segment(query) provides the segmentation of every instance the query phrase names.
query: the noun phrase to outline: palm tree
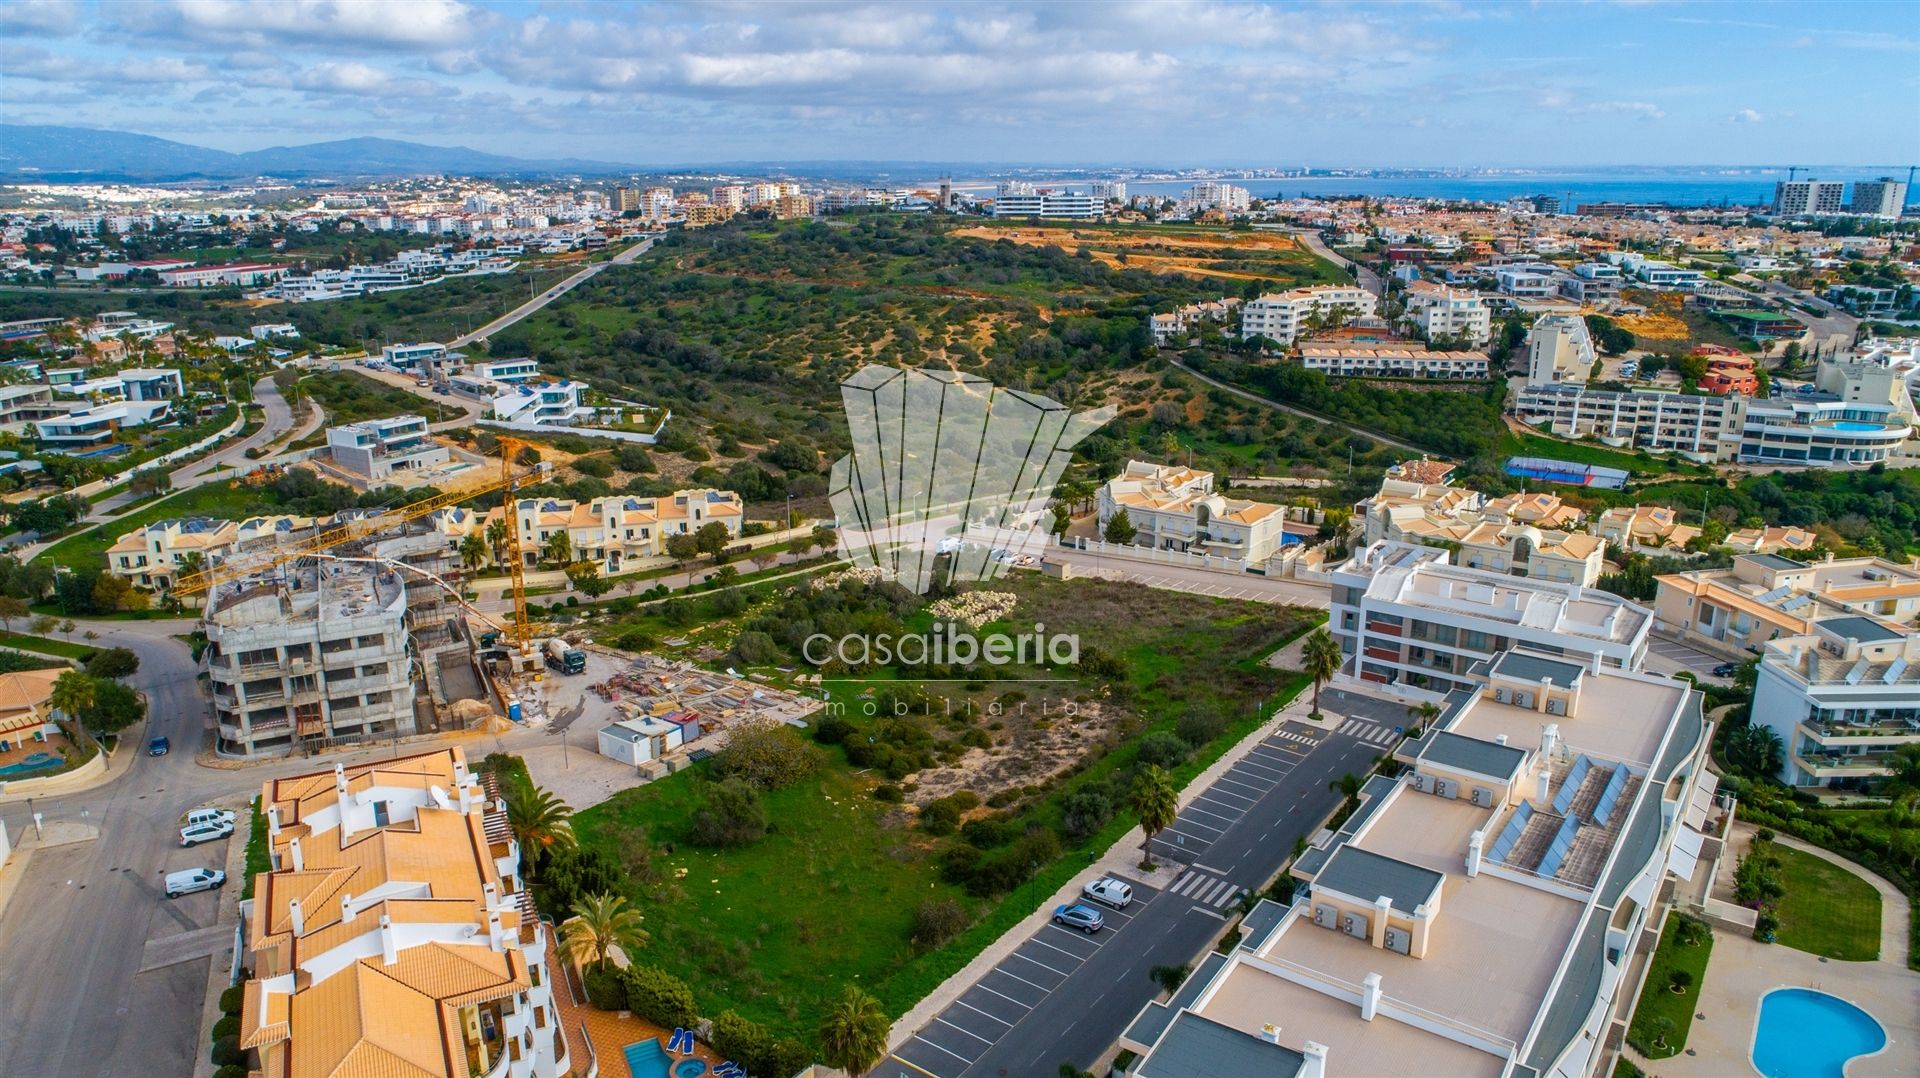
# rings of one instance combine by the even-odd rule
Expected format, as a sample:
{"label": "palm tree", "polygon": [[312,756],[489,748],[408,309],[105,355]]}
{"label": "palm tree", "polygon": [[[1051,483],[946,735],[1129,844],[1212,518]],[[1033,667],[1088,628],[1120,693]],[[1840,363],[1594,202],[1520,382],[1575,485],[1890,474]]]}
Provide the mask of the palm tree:
{"label": "palm tree", "polygon": [[560,927],[560,942],[566,954],[583,966],[604,966],[616,946],[629,957],[649,943],[650,935],[642,926],[643,915],[638,909],[627,907],[625,897],[602,893],[582,897],[572,908],[573,917]]}
{"label": "palm tree", "polygon": [[1418,736],[1441,712],[1441,707],[1428,700],[1409,707],[1409,711],[1413,721],[1413,735]]}
{"label": "palm tree", "polygon": [[824,1018],[819,1029],[822,1058],[829,1066],[854,1074],[865,1073],[884,1055],[890,1026],[885,1012],[876,998],[856,986],[848,985],[840,1000]]}
{"label": "palm tree", "polygon": [[49,701],[52,708],[61,712],[77,725],[82,711],[92,707],[95,701],[95,684],[92,678],[76,670],[69,670],[60,674],[53,684]]}
{"label": "palm tree", "polygon": [[1306,639],[1303,649],[1303,665],[1313,684],[1312,718],[1320,719],[1320,692],[1323,685],[1339,672],[1344,659],[1341,649],[1325,628],[1317,629]]}
{"label": "palm tree", "polygon": [[1170,774],[1163,768],[1149,764],[1137,775],[1130,793],[1130,806],[1139,818],[1143,833],[1143,870],[1151,870],[1153,866],[1150,843],[1156,834],[1172,825],[1177,814],[1177,794]]}
{"label": "palm tree", "polygon": [[496,565],[505,563],[509,538],[509,524],[503,517],[492,521],[486,527],[486,541],[492,552],[493,559]]}
{"label": "palm tree", "polygon": [[467,535],[462,541],[459,547],[459,552],[464,568],[470,572],[477,570],[484,564],[488,556],[488,546],[486,540],[481,534],[474,532]]}
{"label": "palm tree", "polygon": [[1342,795],[1349,810],[1358,806],[1359,794],[1364,784],[1360,778],[1349,772],[1329,784],[1329,789]]}
{"label": "palm tree", "polygon": [[571,848],[575,843],[571,822],[571,808],[552,793],[537,786],[528,780],[515,780],[505,784],[504,795],[510,826],[521,849],[523,860],[531,877],[548,848]]}
{"label": "palm tree", "polygon": [[543,550],[545,557],[550,561],[563,567],[572,561],[572,549],[569,533],[564,530],[554,532],[546,541]]}

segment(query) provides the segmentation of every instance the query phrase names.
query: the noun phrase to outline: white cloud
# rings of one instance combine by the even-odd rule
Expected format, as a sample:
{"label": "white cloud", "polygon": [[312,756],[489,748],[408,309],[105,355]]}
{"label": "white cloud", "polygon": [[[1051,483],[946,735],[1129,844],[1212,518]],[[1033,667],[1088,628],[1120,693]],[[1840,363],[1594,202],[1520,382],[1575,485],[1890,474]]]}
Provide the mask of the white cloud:
{"label": "white cloud", "polygon": [[356,61],[335,62],[330,61],[317,64],[295,75],[291,83],[295,88],[317,92],[372,97],[427,97],[452,92],[449,88],[425,79],[400,78],[387,71]]}
{"label": "white cloud", "polygon": [[1729,117],[1729,122],[1755,124],[1763,122],[1765,118],[1761,112],[1751,108],[1739,109]]}
{"label": "white cloud", "polygon": [[483,12],[457,0],[193,0],[172,0],[172,4],[148,3],[115,6],[113,16],[127,26],[152,32],[169,30],[204,42],[255,47],[274,41],[308,47],[347,44],[382,47],[448,47],[479,38],[490,20]]}
{"label": "white cloud", "polygon": [[8,0],[0,5],[0,33],[15,35],[65,36],[76,32],[80,24],[80,11],[77,0]]}

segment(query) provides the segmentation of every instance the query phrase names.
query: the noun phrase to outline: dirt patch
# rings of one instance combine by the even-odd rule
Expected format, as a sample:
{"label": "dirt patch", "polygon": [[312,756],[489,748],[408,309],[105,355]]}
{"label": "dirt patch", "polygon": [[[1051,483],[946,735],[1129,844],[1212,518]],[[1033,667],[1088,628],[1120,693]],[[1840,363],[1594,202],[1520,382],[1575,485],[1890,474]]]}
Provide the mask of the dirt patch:
{"label": "dirt patch", "polygon": [[1175,273],[1236,280],[1261,280],[1287,276],[1287,267],[1275,266],[1275,272],[1266,274],[1240,269],[1221,268],[1210,264],[1223,258],[1259,252],[1288,252],[1304,250],[1292,236],[1270,232],[1231,232],[1180,234],[1141,232],[1133,233],[1053,227],[1024,227],[1012,230],[981,226],[956,230],[955,234],[988,241],[1006,240],[1026,246],[1056,246],[1076,255],[1084,249],[1096,260],[1114,269],[1143,269],[1157,273]]}
{"label": "dirt patch", "polygon": [[918,807],[962,789],[972,790],[984,800],[999,791],[1038,785],[1071,769],[1091,751],[1108,747],[1121,733],[1124,709],[1108,708],[1096,702],[1049,701],[1043,709],[1039,701],[1022,701],[1007,708],[1002,714],[981,719],[989,729],[998,722],[1004,728],[992,732],[995,740],[991,749],[970,748],[951,765],[929,768],[908,777],[916,788],[911,799]]}

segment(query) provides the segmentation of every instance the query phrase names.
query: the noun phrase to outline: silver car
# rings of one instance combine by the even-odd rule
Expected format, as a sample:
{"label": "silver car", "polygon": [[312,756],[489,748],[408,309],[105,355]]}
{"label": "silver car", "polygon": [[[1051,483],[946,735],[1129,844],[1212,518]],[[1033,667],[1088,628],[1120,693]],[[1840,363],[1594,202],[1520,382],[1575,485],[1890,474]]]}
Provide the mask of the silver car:
{"label": "silver car", "polygon": [[180,830],[180,846],[189,847],[200,843],[222,839],[232,834],[235,828],[232,821],[211,821],[189,825]]}

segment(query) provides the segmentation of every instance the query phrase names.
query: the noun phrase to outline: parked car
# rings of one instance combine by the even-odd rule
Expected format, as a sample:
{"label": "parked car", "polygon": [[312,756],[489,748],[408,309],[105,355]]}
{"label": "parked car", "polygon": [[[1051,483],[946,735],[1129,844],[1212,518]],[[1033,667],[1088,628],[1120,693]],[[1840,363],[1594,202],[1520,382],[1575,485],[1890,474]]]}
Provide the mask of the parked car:
{"label": "parked car", "polygon": [[1056,906],[1052,919],[1054,923],[1082,931],[1090,935],[1098,932],[1104,927],[1104,919],[1101,913],[1089,906],[1079,903]]}
{"label": "parked car", "polygon": [[1117,909],[1123,909],[1130,904],[1132,897],[1130,886],[1125,882],[1109,877],[1103,877],[1083,885],[1083,895],[1088,898],[1097,900]]}
{"label": "parked car", "polygon": [[1725,678],[1732,678],[1738,669],[1738,664],[1729,662],[1719,664],[1712,669],[1712,675],[1716,677]]}
{"label": "parked car", "polygon": [[235,827],[233,821],[221,821],[196,824],[183,827],[180,832],[180,846],[189,847],[200,843],[222,839],[233,833]]}
{"label": "parked car", "polygon": [[165,892],[168,898],[174,898],[182,895],[219,888],[224,884],[226,877],[225,871],[203,867],[169,873],[165,878]]}
{"label": "parked car", "polygon": [[233,811],[209,807],[202,807],[189,811],[183,819],[183,826],[192,827],[206,825],[225,825],[231,827],[236,824],[237,816]]}
{"label": "parked car", "polygon": [[151,738],[148,745],[148,756],[165,756],[170,750],[170,740],[165,736]]}

